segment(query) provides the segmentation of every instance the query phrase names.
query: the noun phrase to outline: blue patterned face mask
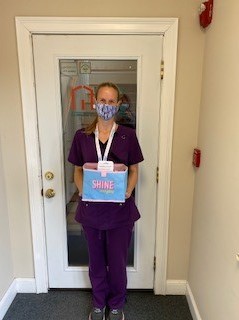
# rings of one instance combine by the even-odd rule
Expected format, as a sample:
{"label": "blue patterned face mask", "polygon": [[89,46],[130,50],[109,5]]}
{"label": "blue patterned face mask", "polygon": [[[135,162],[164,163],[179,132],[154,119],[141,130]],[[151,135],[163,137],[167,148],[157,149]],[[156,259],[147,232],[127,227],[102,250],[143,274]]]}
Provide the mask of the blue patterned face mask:
{"label": "blue patterned face mask", "polygon": [[96,103],[95,106],[98,116],[107,121],[108,120],[112,119],[118,111],[119,109],[119,107],[117,106],[107,105],[109,104]]}

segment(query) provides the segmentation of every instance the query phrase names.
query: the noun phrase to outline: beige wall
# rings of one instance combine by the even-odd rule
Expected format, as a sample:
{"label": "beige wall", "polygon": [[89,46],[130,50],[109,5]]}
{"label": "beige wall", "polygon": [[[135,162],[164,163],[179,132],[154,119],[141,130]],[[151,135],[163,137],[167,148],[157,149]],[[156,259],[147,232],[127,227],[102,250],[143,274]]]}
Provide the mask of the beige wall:
{"label": "beige wall", "polygon": [[187,279],[190,241],[191,218],[194,181],[194,172],[191,165],[192,149],[196,145],[201,86],[201,75],[204,45],[204,35],[198,25],[198,1],[192,0],[151,0],[147,1],[137,0],[123,0],[116,6],[115,2],[110,0],[104,1],[92,0],[89,6],[85,1],[75,0],[41,1],[25,0],[11,1],[1,3],[0,19],[1,23],[0,33],[1,45],[0,69],[1,93],[1,127],[5,135],[6,140],[3,149],[4,174],[7,178],[6,183],[6,191],[9,213],[14,271],[15,277],[34,277],[29,207],[27,185],[25,155],[20,96],[18,67],[14,19],[15,16],[117,16],[140,17],[180,17],[179,28],[178,61],[173,152],[171,204],[170,219],[169,254],[168,279]]}
{"label": "beige wall", "polygon": [[203,77],[202,104],[200,116],[199,145],[202,150],[202,166],[197,172],[195,188],[195,199],[193,219],[191,257],[190,262],[189,282],[203,320],[223,320],[227,319],[234,320],[238,319],[239,303],[239,264],[235,256],[239,251],[239,204],[238,200],[239,178],[238,160],[239,156],[239,109],[238,105],[239,65],[238,61],[239,53],[238,35],[239,29],[238,17],[239,11],[239,4],[237,0],[215,2],[214,21],[207,33],[206,38],[205,61]]}
{"label": "beige wall", "polygon": [[[0,170],[0,222],[1,220],[0,227],[0,285],[0,301],[3,296],[11,284],[14,278],[13,269],[12,256],[11,252],[10,231],[8,217],[8,211],[6,198],[5,187],[5,183],[4,170]],[[3,169],[2,154],[2,146],[1,148],[2,142],[0,138],[0,168]]]}

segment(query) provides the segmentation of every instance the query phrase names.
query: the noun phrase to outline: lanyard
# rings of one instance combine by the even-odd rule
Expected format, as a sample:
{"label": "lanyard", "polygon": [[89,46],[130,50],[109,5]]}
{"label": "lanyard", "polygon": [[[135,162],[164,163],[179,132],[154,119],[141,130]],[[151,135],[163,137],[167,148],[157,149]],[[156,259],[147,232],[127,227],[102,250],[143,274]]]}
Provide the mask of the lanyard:
{"label": "lanyard", "polygon": [[99,141],[99,136],[98,125],[96,125],[95,134],[95,143],[97,152],[98,160],[99,161],[107,161],[107,159],[109,152],[110,147],[112,143],[112,142],[116,127],[116,123],[114,123],[113,127],[112,127],[108,141],[106,147],[103,157],[103,160],[102,157]]}

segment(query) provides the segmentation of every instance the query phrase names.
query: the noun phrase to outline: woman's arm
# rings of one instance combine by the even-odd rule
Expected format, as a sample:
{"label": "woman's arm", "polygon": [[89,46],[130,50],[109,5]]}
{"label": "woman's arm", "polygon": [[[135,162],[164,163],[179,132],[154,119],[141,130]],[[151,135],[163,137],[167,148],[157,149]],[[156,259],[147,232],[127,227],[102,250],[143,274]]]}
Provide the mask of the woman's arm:
{"label": "woman's arm", "polygon": [[128,168],[128,181],[127,185],[126,196],[125,194],[126,199],[130,197],[137,183],[138,177],[138,164],[133,164],[135,165],[130,165]]}
{"label": "woman's arm", "polygon": [[79,166],[75,166],[74,173],[74,181],[78,189],[80,197],[82,195],[83,179],[83,168]]}

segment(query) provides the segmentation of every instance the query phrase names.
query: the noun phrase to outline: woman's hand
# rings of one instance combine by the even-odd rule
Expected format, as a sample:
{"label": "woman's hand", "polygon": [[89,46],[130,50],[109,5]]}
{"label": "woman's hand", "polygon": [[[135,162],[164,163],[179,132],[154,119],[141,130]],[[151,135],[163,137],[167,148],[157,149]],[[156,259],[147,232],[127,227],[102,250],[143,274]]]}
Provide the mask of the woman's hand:
{"label": "woman's hand", "polygon": [[131,195],[136,185],[138,177],[138,164],[133,164],[135,165],[130,165],[128,168],[128,181],[127,188],[125,196],[126,199],[128,199]]}
{"label": "woman's hand", "polygon": [[78,166],[75,166],[74,173],[74,181],[78,189],[79,194],[80,198],[82,196],[82,192],[83,178],[83,168]]}
{"label": "woman's hand", "polygon": [[125,195],[125,199],[131,198],[130,197],[132,193],[128,191],[126,191]]}

